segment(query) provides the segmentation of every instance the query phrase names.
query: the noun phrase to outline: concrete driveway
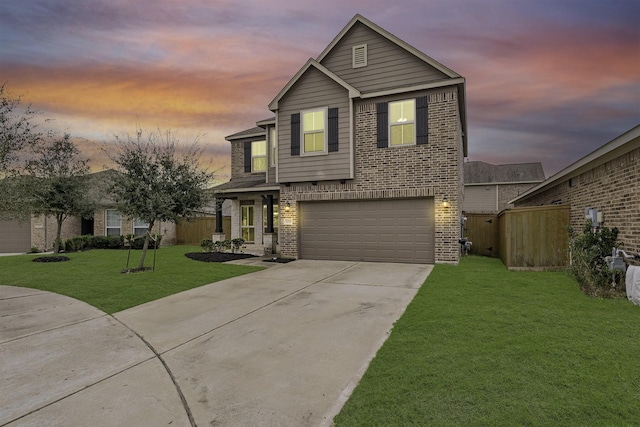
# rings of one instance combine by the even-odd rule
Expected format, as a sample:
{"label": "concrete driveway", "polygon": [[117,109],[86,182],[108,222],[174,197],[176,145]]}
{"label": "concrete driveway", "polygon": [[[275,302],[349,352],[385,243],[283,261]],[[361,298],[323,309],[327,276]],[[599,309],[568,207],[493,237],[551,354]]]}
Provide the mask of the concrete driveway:
{"label": "concrete driveway", "polygon": [[288,264],[280,264],[259,272],[211,284],[129,309],[111,316],[77,300],[42,291],[0,286],[0,426],[123,426],[221,426],[305,426],[330,425],[391,329],[431,270],[432,266],[399,264],[299,260]]}

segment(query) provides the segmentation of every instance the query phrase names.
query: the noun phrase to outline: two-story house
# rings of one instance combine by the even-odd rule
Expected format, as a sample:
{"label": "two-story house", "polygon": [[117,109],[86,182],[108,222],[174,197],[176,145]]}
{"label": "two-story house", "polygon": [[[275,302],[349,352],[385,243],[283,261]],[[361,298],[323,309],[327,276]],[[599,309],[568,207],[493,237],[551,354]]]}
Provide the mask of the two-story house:
{"label": "two-story house", "polygon": [[465,80],[461,76],[360,15],[356,15],[316,59],[309,59],[268,105],[275,117],[256,122],[256,127],[226,137],[231,144],[232,179],[214,189],[218,199],[232,199],[232,237],[243,237],[249,250],[275,251],[285,256],[298,258],[423,263],[454,263],[458,261],[463,185],[463,162],[466,152]]}

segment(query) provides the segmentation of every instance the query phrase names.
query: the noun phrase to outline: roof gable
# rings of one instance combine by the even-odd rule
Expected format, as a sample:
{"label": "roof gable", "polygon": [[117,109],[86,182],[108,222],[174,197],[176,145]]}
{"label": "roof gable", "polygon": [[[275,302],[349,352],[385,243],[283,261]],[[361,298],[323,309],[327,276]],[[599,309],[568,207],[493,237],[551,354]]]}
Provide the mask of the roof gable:
{"label": "roof gable", "polygon": [[384,29],[357,13],[351,20],[316,59],[321,64],[325,59],[339,44],[342,40],[356,25],[361,24],[398,46],[442,73],[447,77],[452,78],[458,78],[462,76],[440,63]]}
{"label": "roof gable", "polygon": [[352,98],[359,97],[360,93],[359,91],[322,65],[313,59],[309,59],[307,62],[285,86],[271,102],[269,105],[269,109],[273,111],[278,110],[278,103],[282,98],[309,69],[314,68],[334,81],[344,88],[349,92],[349,97]]}

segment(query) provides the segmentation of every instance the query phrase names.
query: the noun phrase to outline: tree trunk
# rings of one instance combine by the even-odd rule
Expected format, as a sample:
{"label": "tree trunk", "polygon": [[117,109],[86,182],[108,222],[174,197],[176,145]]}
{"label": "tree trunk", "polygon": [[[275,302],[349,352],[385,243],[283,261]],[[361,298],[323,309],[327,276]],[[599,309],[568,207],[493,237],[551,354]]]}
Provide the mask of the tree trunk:
{"label": "tree trunk", "polygon": [[57,214],[56,217],[57,224],[56,237],[54,243],[54,254],[58,254],[60,250],[61,242],[61,234],[62,224],[64,220],[64,218],[62,214]]}
{"label": "tree trunk", "polygon": [[154,225],[154,220],[153,220],[148,223],[150,224],[149,225],[148,230],[146,234],[142,252],[138,266],[140,270],[144,268],[144,263],[148,248],[151,234],[151,231]]}

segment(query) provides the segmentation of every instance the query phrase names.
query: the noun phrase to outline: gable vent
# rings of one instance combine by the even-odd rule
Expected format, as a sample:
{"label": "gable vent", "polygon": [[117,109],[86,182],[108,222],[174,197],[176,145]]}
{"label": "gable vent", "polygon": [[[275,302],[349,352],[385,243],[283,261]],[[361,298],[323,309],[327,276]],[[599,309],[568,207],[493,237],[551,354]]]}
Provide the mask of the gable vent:
{"label": "gable vent", "polygon": [[352,47],[352,67],[355,68],[363,67],[367,66],[367,47],[366,43],[361,45],[357,45]]}

